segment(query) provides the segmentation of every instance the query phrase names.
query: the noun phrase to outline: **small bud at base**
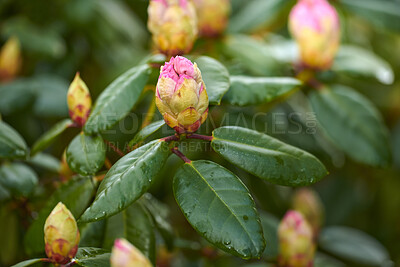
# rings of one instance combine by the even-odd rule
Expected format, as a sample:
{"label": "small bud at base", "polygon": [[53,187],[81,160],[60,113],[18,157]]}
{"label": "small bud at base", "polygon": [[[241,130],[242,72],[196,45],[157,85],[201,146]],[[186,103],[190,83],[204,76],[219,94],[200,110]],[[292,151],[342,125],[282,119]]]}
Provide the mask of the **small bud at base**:
{"label": "small bud at base", "polygon": [[228,23],[231,8],[229,0],[221,0],[217,1],[213,0],[194,0],[195,5],[198,19],[198,25],[200,36],[209,37],[216,37],[222,34],[226,28]]}
{"label": "small bud at base", "polygon": [[86,122],[89,116],[91,108],[92,103],[90,93],[88,88],[84,82],[80,77],[78,72],[75,77],[68,90],[67,99],[68,106],[69,110],[69,114],[71,118],[77,126],[82,127]]}

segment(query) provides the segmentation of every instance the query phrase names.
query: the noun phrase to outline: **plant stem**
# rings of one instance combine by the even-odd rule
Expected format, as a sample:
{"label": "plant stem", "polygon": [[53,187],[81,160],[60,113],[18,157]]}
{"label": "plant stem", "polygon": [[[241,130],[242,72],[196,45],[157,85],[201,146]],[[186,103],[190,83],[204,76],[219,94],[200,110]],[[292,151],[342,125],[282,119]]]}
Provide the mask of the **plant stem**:
{"label": "plant stem", "polygon": [[180,139],[181,138],[177,135],[174,135],[166,137],[159,139],[166,142],[176,141],[179,141]]}
{"label": "plant stem", "polygon": [[189,139],[197,139],[207,141],[212,141],[214,137],[212,136],[208,136],[196,134],[189,134],[191,135],[187,135],[186,138]]}
{"label": "plant stem", "polygon": [[113,150],[119,155],[122,157],[125,156],[125,153],[124,153],[114,145],[110,142],[109,141],[104,139],[105,144],[111,148]]}
{"label": "plant stem", "polygon": [[177,147],[173,147],[175,148],[171,148],[172,153],[176,154],[179,158],[180,158],[186,163],[191,163],[191,160],[189,159],[180,151],[179,150]]}

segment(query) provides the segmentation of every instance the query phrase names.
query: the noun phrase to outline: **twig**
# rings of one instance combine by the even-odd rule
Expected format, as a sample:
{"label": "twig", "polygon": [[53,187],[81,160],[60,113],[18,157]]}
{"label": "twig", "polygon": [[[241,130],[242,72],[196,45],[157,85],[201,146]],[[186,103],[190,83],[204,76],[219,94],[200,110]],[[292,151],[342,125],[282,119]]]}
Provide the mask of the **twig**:
{"label": "twig", "polygon": [[109,141],[104,139],[105,144],[107,145],[119,155],[122,157],[125,156],[125,153],[124,153],[110,142]]}
{"label": "twig", "polygon": [[212,141],[214,137],[212,136],[208,136],[196,134],[189,134],[191,135],[187,135],[186,138],[189,139],[197,139],[207,141]]}
{"label": "twig", "polygon": [[180,158],[186,163],[191,163],[191,160],[189,159],[180,151],[179,150],[177,147],[173,147],[175,148],[171,148],[172,153],[176,154],[179,158]]}
{"label": "twig", "polygon": [[166,142],[176,141],[179,141],[180,140],[180,136],[176,135],[173,135],[171,136],[166,137],[159,139]]}

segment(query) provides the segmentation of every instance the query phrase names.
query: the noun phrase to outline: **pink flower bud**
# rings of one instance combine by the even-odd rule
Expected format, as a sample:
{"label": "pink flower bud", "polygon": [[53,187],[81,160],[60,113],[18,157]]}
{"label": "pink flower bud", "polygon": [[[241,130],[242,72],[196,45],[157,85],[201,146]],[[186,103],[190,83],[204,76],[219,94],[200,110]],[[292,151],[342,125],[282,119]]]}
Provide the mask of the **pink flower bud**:
{"label": "pink flower bud", "polygon": [[322,70],[329,69],[332,63],[338,49],[340,41],[340,25],[338,15],[334,7],[329,4],[327,0],[299,0],[292,10],[289,17],[289,25],[291,33],[298,43],[300,51],[301,63],[308,67]]}
{"label": "pink flower bud", "polygon": [[159,51],[168,56],[180,55],[190,51],[197,36],[197,17],[193,3],[189,0],[151,0],[148,10],[148,27],[153,36],[153,41]]}
{"label": "pink flower bud", "polygon": [[20,44],[19,40],[15,37],[11,37],[2,47],[0,53],[0,81],[9,81],[15,78],[19,71],[21,66],[21,53]]}
{"label": "pink flower bud", "polygon": [[152,267],[152,265],[146,257],[135,247],[126,240],[124,239],[117,239],[114,244],[112,251],[111,258],[111,266],[114,267]]}
{"label": "pink flower bud", "polygon": [[83,126],[86,122],[89,116],[91,108],[92,103],[90,93],[88,88],[84,82],[80,77],[78,72],[75,77],[68,90],[67,99],[70,117],[78,126]]}
{"label": "pink flower bud", "polygon": [[279,225],[278,232],[280,248],[280,253],[278,258],[279,266],[290,267],[309,267],[313,266],[314,255],[315,251],[315,245],[313,241],[312,229],[300,213],[295,211],[288,211]]}
{"label": "pink flower bud", "polygon": [[213,37],[218,36],[223,33],[227,26],[230,12],[231,8],[230,4],[230,0],[221,0],[217,1],[213,0],[193,0],[196,8],[198,20],[198,25],[199,31],[201,36],[209,37]]}
{"label": "pink flower bud", "polygon": [[51,259],[53,263],[60,264],[66,264],[76,255],[80,238],[78,227],[74,217],[64,204],[60,202],[53,210],[48,217],[45,223],[44,229],[45,251],[49,259]]}
{"label": "pink flower bud", "polygon": [[303,188],[296,191],[293,197],[292,204],[292,208],[302,214],[308,222],[312,228],[314,236],[314,238],[317,236],[323,221],[324,213],[324,209],[320,199],[316,192],[311,189],[307,188]]}
{"label": "pink flower bud", "polygon": [[174,58],[172,57],[170,61],[161,67],[161,71],[156,89],[156,104],[166,123],[178,133],[194,133],[206,119],[208,114],[208,108],[209,102],[208,97],[204,83],[202,79],[201,73],[195,62],[194,65],[191,61],[183,57],[178,56]]}

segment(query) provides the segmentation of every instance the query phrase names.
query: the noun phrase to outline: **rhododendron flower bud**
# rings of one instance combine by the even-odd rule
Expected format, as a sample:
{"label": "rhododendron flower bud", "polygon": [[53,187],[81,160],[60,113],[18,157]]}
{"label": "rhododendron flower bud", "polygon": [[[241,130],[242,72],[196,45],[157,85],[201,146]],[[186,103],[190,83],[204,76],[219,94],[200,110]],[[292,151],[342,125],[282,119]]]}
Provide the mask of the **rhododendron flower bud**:
{"label": "rhododendron flower bud", "polygon": [[212,37],[220,35],[225,29],[227,25],[231,7],[230,4],[230,0],[221,0],[217,1],[213,0],[193,0],[196,8],[198,20],[198,25],[199,31],[201,36]]}
{"label": "rhododendron flower bud", "polygon": [[67,96],[68,107],[69,109],[69,114],[72,120],[79,126],[83,126],[87,120],[90,113],[91,107],[92,102],[89,90],[85,83],[80,77],[79,73],[77,73],[74,79],[69,88]]}
{"label": "rhododendron flower bud", "polygon": [[190,51],[197,36],[197,18],[195,9],[191,0],[151,0],[148,10],[148,27],[153,36],[153,42],[160,51],[168,56],[173,56],[183,54]]}
{"label": "rhododendron flower bud", "polygon": [[329,69],[332,63],[338,49],[340,40],[340,25],[338,15],[334,7],[329,4],[327,0],[299,0],[290,13],[289,22],[290,31],[297,42],[299,46],[301,61],[302,64],[308,67],[321,70]]}
{"label": "rhododendron flower bud", "polygon": [[173,58],[161,68],[161,72],[159,78],[156,89],[156,104],[166,123],[178,133],[194,133],[206,119],[208,114],[208,109],[209,101],[205,85],[202,79],[201,73],[195,62],[194,64],[189,60],[180,56]]}
{"label": "rhododendron flower bud", "polygon": [[117,239],[114,244],[112,251],[111,258],[111,267],[130,267],[132,266],[137,267],[151,267],[152,265],[146,257],[135,247],[126,240],[124,239]]}
{"label": "rhododendron flower bud", "polygon": [[306,219],[312,228],[315,237],[317,236],[323,220],[324,209],[320,199],[316,192],[311,189],[307,188],[303,188],[296,191],[293,197],[292,206],[293,209],[300,212]]}
{"label": "rhododendron flower bud", "polygon": [[21,65],[21,53],[19,40],[15,37],[11,37],[2,47],[0,53],[0,81],[8,81],[14,79],[20,69]]}
{"label": "rhododendron flower bud", "polygon": [[71,213],[66,207],[65,205],[60,202],[56,206],[50,214],[47,219],[45,223],[44,229],[45,251],[49,259],[51,259],[53,263],[60,264],[66,264],[76,255],[80,238],[79,231],[75,219]]}
{"label": "rhododendron flower bud", "polygon": [[309,267],[313,266],[313,262],[315,250],[315,245],[313,241],[312,229],[303,217],[301,213],[294,211],[288,211],[279,225],[278,232],[280,249],[280,253],[278,258],[279,266],[292,267]]}

